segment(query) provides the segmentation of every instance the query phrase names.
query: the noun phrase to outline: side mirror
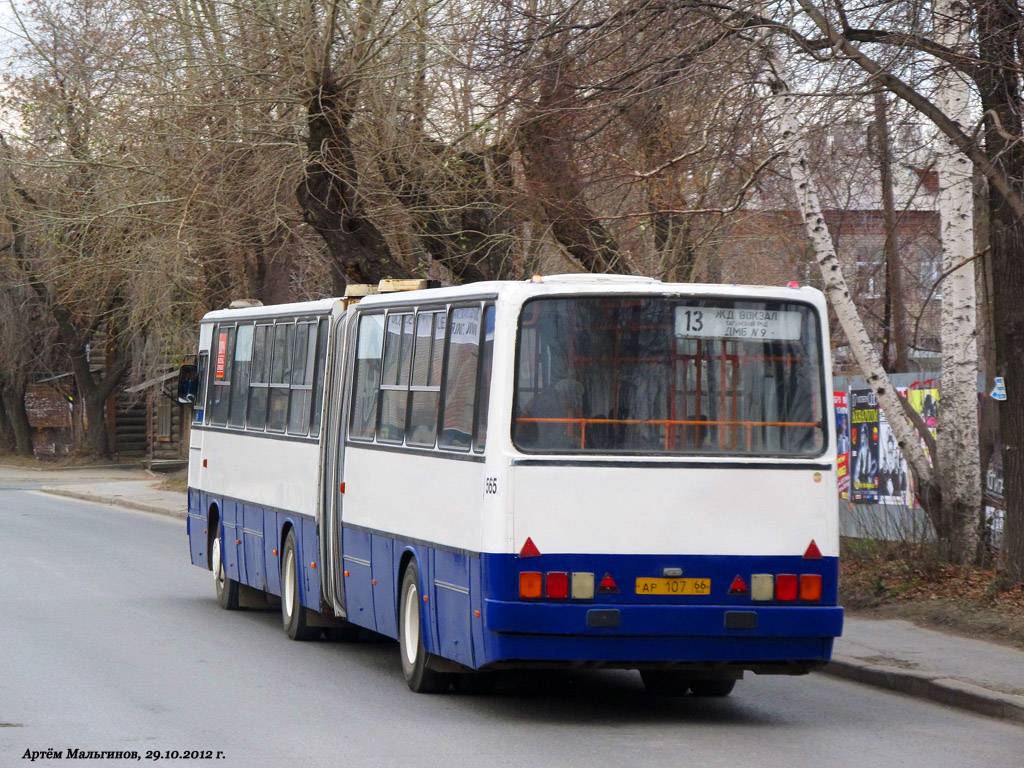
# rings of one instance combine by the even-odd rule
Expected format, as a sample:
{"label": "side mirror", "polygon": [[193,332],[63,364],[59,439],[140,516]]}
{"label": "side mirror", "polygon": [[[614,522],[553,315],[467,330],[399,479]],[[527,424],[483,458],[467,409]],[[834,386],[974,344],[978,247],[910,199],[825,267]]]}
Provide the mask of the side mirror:
{"label": "side mirror", "polygon": [[192,364],[183,364],[179,371],[177,391],[177,402],[181,404],[186,404],[195,405],[198,390],[199,380],[198,366]]}

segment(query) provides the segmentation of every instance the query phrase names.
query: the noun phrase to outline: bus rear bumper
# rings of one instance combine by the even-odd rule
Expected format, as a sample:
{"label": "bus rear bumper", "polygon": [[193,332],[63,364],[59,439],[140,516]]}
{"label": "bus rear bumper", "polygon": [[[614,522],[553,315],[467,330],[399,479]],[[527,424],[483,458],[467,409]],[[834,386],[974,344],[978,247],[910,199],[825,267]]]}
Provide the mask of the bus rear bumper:
{"label": "bus rear bumper", "polygon": [[610,666],[637,666],[646,663],[749,662],[740,666],[756,670],[758,664],[796,665],[802,672],[831,658],[833,639],[841,634],[844,609],[834,606],[764,607],[706,606],[598,605],[535,604],[485,600],[486,664],[507,661],[542,661],[609,662]]}

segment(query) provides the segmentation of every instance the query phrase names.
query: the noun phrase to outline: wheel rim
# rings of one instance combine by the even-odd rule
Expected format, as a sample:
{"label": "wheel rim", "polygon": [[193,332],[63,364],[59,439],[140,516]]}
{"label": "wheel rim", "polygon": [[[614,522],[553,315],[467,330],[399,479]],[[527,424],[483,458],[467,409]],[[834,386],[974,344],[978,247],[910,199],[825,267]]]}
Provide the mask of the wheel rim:
{"label": "wheel rim", "polygon": [[291,618],[294,606],[294,589],[295,585],[294,562],[294,553],[292,549],[288,549],[285,555],[284,570],[284,574],[283,603],[286,615]]}
{"label": "wheel rim", "polygon": [[418,651],[419,637],[419,610],[418,589],[415,582],[410,582],[405,594],[403,609],[403,650],[407,663],[411,667],[415,664]]}
{"label": "wheel rim", "polygon": [[225,585],[225,578],[222,564],[220,538],[214,539],[211,556],[212,562],[212,569],[215,575],[215,583],[218,593],[222,591]]}

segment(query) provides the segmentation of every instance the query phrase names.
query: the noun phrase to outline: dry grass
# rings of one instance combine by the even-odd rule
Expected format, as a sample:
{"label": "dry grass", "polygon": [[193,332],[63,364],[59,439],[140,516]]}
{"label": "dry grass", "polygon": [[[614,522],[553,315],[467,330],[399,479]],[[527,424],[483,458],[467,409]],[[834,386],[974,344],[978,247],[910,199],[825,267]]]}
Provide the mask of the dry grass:
{"label": "dry grass", "polygon": [[1001,589],[996,573],[991,570],[942,564],[920,549],[897,544],[844,540],[840,568],[840,602],[853,614],[887,618],[901,618],[929,627],[1024,649],[1024,583],[1010,589]]}

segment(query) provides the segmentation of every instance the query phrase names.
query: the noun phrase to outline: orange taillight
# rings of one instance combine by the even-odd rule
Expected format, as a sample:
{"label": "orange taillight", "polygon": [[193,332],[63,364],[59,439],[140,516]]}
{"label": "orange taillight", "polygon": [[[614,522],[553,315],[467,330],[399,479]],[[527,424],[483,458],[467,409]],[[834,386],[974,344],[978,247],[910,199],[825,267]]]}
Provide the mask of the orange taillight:
{"label": "orange taillight", "polygon": [[519,593],[521,598],[539,598],[542,596],[543,576],[541,572],[521,572],[519,576]]}
{"label": "orange taillight", "polygon": [[801,600],[812,601],[817,601],[821,599],[822,591],[822,576],[815,574],[803,574],[800,578],[800,596]]}

